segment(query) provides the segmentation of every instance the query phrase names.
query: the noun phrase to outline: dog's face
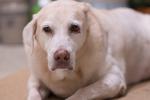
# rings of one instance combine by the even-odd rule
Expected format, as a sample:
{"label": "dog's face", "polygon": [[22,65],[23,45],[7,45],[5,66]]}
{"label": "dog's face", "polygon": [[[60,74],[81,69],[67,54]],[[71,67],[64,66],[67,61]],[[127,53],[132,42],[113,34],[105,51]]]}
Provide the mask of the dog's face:
{"label": "dog's face", "polygon": [[[95,34],[99,33],[100,40],[98,40],[102,42],[98,45],[104,47],[104,34],[100,34],[104,32],[102,32],[97,18],[93,12],[90,6],[84,3],[80,3],[72,0],[64,0],[66,1],[61,0],[60,1],[56,1],[51,3],[42,9],[33,19],[24,29],[23,33],[24,43],[27,46],[34,52],[34,49],[36,49],[36,46],[40,46],[44,51],[47,55],[48,63],[49,70],[54,71],[58,69],[69,70],[74,70],[78,69],[76,65],[77,60],[77,55],[79,55],[80,57],[81,52],[79,51],[83,51],[82,47],[86,47],[83,45],[91,43],[89,42],[85,42],[91,40],[87,37],[90,37],[89,34]],[[92,45],[94,44],[89,44]]]}
{"label": "dog's face", "polygon": [[58,69],[72,70],[75,68],[76,56],[77,51],[83,46],[86,39],[87,33],[87,18],[85,11],[82,11],[85,9],[81,9],[81,5],[65,3],[61,4],[59,1],[59,3],[55,2],[42,9],[37,19],[37,24],[36,35],[35,33],[38,42],[41,46],[47,53],[48,63],[49,69],[54,71]]}

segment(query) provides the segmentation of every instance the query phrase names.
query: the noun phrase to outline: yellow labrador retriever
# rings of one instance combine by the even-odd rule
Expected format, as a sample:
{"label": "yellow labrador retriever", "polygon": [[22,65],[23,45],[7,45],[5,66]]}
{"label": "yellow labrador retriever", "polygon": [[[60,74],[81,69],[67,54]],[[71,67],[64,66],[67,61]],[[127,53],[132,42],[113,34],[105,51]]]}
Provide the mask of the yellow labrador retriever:
{"label": "yellow labrador retriever", "polygon": [[46,96],[49,91],[54,94],[67,100],[100,100],[113,97],[124,94],[126,90],[126,85],[137,82],[141,80],[146,79],[150,77],[150,16],[139,13],[129,9],[101,10],[95,9],[88,5],[89,4],[81,3],[71,0],[61,0],[50,3],[42,9],[24,29],[23,34],[25,48],[29,63],[29,67],[31,71],[31,75],[29,81],[28,87],[29,91],[28,96],[28,100],[43,100]]}

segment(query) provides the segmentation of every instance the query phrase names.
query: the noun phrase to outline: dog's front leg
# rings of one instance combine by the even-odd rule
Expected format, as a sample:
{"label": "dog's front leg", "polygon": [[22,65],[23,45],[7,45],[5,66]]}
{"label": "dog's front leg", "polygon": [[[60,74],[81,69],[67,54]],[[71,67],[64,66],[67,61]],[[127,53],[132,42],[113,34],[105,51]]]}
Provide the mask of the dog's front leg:
{"label": "dog's front leg", "polygon": [[47,89],[43,86],[42,85],[39,81],[39,79],[38,81],[35,77],[31,76],[30,77],[28,81],[28,95],[27,100],[42,100],[47,97],[48,93],[49,93],[48,89]]}
{"label": "dog's front leg", "polygon": [[40,85],[39,81],[35,78],[32,76],[31,75],[28,81],[28,95],[27,100],[42,100],[42,97],[41,97],[39,89]]}
{"label": "dog's front leg", "polygon": [[40,93],[40,83],[36,78],[31,75],[28,81],[28,96],[27,100],[42,100],[42,97]]}
{"label": "dog's front leg", "polygon": [[112,68],[103,78],[92,84],[86,87],[79,89],[76,93],[71,96],[72,97],[67,98],[67,100],[102,100],[107,98],[111,98],[116,96],[120,94],[121,95],[123,95],[126,91],[126,84],[124,79],[124,75],[122,75],[123,73],[121,71],[118,67],[119,66],[112,66]]}

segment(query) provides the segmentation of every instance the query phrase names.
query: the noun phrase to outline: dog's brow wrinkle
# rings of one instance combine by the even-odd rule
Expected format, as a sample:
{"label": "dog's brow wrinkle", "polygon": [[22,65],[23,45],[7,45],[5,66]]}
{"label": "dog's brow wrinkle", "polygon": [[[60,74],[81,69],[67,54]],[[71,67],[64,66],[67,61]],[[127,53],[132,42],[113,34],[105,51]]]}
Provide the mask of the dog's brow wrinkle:
{"label": "dog's brow wrinkle", "polygon": [[81,26],[81,22],[76,20],[73,20],[71,24],[73,24]]}
{"label": "dog's brow wrinkle", "polygon": [[49,21],[45,21],[41,24],[40,25],[40,26],[51,25],[53,24]]}

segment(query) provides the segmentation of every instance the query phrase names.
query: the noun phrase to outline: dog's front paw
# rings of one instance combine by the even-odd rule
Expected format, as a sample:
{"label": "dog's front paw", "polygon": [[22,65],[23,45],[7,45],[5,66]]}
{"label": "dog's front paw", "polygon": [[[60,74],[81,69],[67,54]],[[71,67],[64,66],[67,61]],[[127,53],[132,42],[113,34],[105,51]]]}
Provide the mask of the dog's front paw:
{"label": "dog's front paw", "polygon": [[85,89],[79,89],[78,91],[71,96],[66,99],[67,100],[89,100],[86,98],[88,97],[84,95],[87,93],[83,90]]}
{"label": "dog's front paw", "polygon": [[39,92],[35,89],[34,89],[30,91],[28,96],[27,100],[42,100],[42,98]]}
{"label": "dog's front paw", "polygon": [[74,98],[66,98],[68,99],[64,99],[67,100],[78,100]]}
{"label": "dog's front paw", "polygon": [[127,91],[127,86],[125,84],[121,84],[119,94],[118,92],[118,97],[120,97],[126,95]]}

